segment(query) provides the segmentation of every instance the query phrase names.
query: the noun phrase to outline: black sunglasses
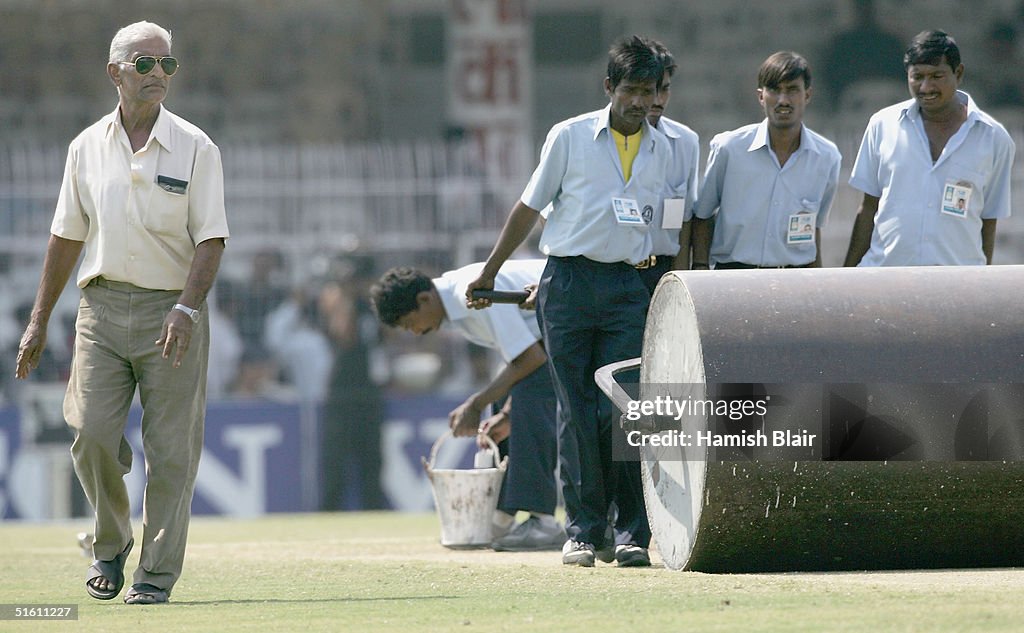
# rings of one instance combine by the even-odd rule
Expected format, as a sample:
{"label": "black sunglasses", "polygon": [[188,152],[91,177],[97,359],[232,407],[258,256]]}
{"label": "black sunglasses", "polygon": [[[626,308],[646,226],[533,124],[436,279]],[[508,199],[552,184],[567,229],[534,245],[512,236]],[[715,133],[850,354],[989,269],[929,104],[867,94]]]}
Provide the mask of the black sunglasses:
{"label": "black sunglasses", "polygon": [[126,64],[133,65],[136,71],[141,75],[146,75],[153,71],[158,62],[165,75],[170,76],[174,75],[179,68],[179,64],[177,59],[171,56],[157,57],[145,55],[137,58],[132,62],[121,62]]}

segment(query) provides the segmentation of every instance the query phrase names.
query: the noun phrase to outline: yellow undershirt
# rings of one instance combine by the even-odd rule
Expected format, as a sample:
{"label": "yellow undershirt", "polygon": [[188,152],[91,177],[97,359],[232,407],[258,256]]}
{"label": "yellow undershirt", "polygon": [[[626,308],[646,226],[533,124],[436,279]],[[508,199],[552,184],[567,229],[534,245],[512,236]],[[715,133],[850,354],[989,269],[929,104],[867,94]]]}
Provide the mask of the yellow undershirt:
{"label": "yellow undershirt", "polygon": [[642,126],[637,133],[627,137],[614,129],[610,128],[619,156],[625,181],[630,181],[632,167],[634,160],[638,153],[643,132]]}

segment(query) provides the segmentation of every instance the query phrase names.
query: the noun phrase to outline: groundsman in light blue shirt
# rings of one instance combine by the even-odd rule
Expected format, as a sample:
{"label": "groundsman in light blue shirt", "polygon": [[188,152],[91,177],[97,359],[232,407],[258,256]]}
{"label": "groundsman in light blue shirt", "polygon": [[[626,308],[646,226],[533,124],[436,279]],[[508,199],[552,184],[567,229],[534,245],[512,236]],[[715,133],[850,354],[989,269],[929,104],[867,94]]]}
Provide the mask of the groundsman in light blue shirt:
{"label": "groundsman in light blue shirt", "polygon": [[845,266],[976,265],[992,264],[997,219],[1010,217],[1011,172],[1015,150],[1014,143],[1002,125],[980,110],[968,94],[957,89],[965,73],[956,42],[944,31],[924,31],[915,37],[903,58],[911,99],[881,110],[870,118],[851,176],[850,185],[865,193],[853,228]]}
{"label": "groundsman in light blue shirt", "polygon": [[803,125],[803,115],[811,96],[811,78],[809,66],[803,56],[790,52],[777,52],[763,62],[758,75],[758,98],[766,118],[761,122],[720,134],[712,138],[701,196],[696,205],[693,232],[693,268],[698,269],[714,264],[718,267],[792,267],[821,265],[820,233],[827,220],[838,182],[841,156],[835,144]]}

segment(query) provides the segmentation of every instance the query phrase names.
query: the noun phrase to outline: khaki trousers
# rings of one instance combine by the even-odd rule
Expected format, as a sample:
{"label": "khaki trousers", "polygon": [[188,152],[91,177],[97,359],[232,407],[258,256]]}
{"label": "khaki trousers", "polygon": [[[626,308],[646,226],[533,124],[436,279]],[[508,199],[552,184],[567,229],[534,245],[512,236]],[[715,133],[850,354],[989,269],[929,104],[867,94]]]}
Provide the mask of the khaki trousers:
{"label": "khaki trousers", "polygon": [[180,367],[172,367],[172,358],[162,359],[162,346],[156,346],[165,317],[176,302],[180,291],[155,291],[99,278],[82,290],[70,378],[64,404],[64,416],[75,435],[71,450],[76,472],[96,515],[94,557],[109,561],[122,551],[132,537],[128,491],[123,479],[132,467],[132,452],[124,433],[130,406],[137,388],[143,409],[142,438],[147,480],[143,505],[143,531],[140,560],[133,583],[148,583],[170,591],[180,575],[183,564],[194,484],[203,443],[209,327],[205,309],[193,330],[189,349]]}

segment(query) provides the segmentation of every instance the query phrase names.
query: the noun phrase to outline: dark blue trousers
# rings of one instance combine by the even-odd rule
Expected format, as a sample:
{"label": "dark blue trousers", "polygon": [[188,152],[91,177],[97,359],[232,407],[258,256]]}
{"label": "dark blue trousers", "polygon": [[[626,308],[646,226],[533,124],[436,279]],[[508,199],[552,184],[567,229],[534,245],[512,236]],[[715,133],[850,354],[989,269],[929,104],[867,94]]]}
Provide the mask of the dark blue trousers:
{"label": "dark blue trousers", "polygon": [[663,256],[659,255],[656,264],[649,268],[638,271],[642,281],[652,296],[657,285],[664,274],[672,270],[674,257],[667,255]]}
{"label": "dark blue trousers", "polygon": [[501,446],[507,445],[509,461],[497,508],[512,515],[519,510],[553,515],[557,502],[557,491],[555,473],[557,463],[556,400],[550,372],[546,364],[527,376],[511,388],[510,437]]}
{"label": "dark blue trousers", "polygon": [[650,532],[645,509],[638,461],[614,461],[612,457],[613,433],[622,434],[614,407],[593,380],[595,370],[610,363],[640,356],[649,295],[635,268],[625,263],[606,264],[580,257],[549,257],[539,286],[538,299],[538,318],[545,341],[558,404],[558,451],[563,495],[567,517],[566,530],[571,539],[601,548],[612,544],[604,542],[610,507],[618,508],[614,527],[614,544],[633,544],[649,547]]}

